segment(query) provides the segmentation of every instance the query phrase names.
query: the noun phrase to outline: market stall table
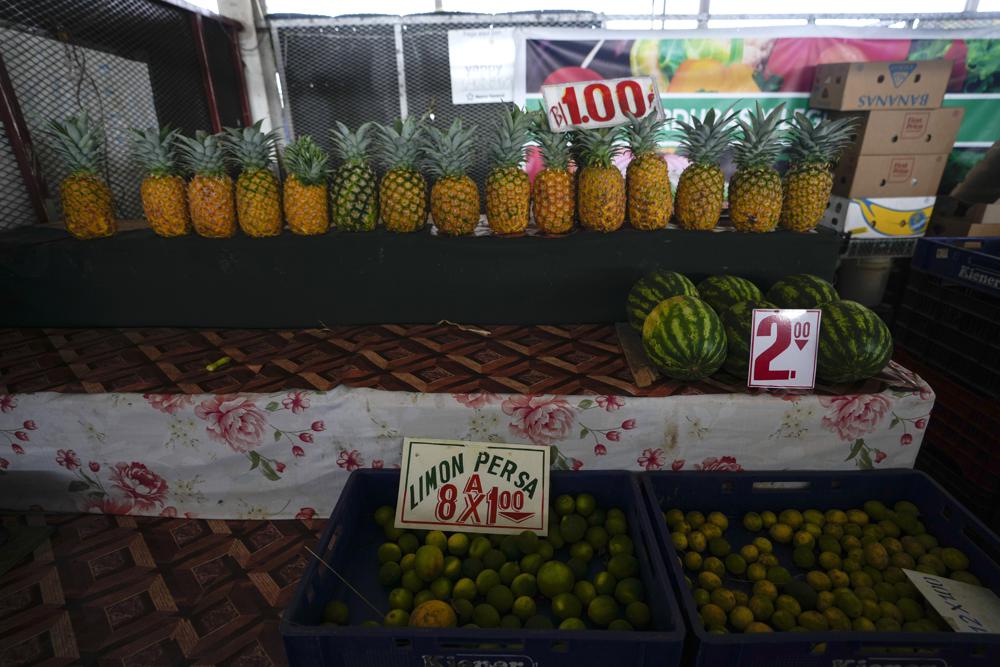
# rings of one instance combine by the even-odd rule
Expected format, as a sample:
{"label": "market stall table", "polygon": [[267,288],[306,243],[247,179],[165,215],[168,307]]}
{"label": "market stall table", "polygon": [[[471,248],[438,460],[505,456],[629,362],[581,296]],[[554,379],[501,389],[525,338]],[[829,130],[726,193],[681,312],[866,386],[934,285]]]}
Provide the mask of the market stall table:
{"label": "market stall table", "polygon": [[402,436],[552,445],[555,466],[576,469],[681,470],[912,468],[935,397],[918,376],[893,363],[872,380],[847,387],[819,386],[815,392],[748,392],[738,379],[722,375],[697,383],[657,382],[643,389],[634,385],[612,325],[462,327],[450,325],[386,325],[291,331],[146,329],[0,330],[0,469],[0,508],[215,518],[282,518],[324,516],[330,512],[351,469],[398,465]]}

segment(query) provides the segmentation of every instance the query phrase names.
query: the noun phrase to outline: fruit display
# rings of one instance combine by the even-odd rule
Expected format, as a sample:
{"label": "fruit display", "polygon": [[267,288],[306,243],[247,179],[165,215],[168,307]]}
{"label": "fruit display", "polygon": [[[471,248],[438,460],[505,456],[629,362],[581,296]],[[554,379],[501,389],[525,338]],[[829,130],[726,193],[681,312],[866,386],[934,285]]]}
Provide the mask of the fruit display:
{"label": "fruit display", "polygon": [[224,152],[233,164],[240,169],[235,188],[237,219],[242,231],[250,237],[266,237],[280,234],[283,224],[280,202],[280,194],[277,179],[270,167],[276,153],[277,133],[273,131],[265,133],[261,129],[262,121],[257,121],[253,126],[241,128],[225,128],[223,139]]}
{"label": "fruit display", "polygon": [[737,128],[733,122],[736,116],[735,110],[718,114],[711,108],[702,120],[692,116],[690,124],[678,120],[677,124],[681,127],[682,135],[678,152],[692,162],[681,174],[677,189],[675,209],[679,226],[685,229],[710,230],[716,226],[721,215],[724,197],[725,179],[719,163],[723,152],[727,149]]}
{"label": "fruit display", "polygon": [[480,198],[478,186],[466,173],[471,164],[475,145],[474,139],[477,129],[475,125],[464,127],[460,119],[456,118],[446,133],[435,127],[429,127],[424,145],[426,168],[436,180],[431,190],[430,200],[432,218],[438,231],[446,235],[460,235],[471,234],[479,223],[480,209]]}
{"label": "fruit display", "polygon": [[191,223],[185,193],[185,181],[178,173],[176,164],[175,145],[179,131],[166,127],[130,130],[134,155],[146,174],[142,182],[140,191],[144,212],[152,230],[159,236],[170,237],[185,235],[191,231]]}
{"label": "fruit display", "polygon": [[193,227],[198,235],[209,238],[228,238],[236,233],[236,218],[232,180],[226,172],[221,137],[198,131],[193,138],[178,136],[180,153],[185,166],[193,174],[187,186],[188,203]]}
{"label": "fruit display", "polygon": [[114,235],[117,228],[110,189],[101,174],[105,162],[102,134],[85,112],[61,122],[50,121],[48,133],[54,142],[53,146],[69,174],[60,182],[60,196],[67,229],[77,239],[91,239]]}
{"label": "fruit display", "polygon": [[789,134],[790,141],[789,148],[791,167],[784,177],[782,210],[779,222],[783,228],[799,232],[809,231],[817,226],[825,211],[833,185],[831,167],[843,150],[852,140],[852,134],[856,125],[856,119],[850,116],[831,120],[823,120],[815,124],[802,112],[795,112]]}
{"label": "fruit display", "polygon": [[352,132],[343,122],[337,122],[331,133],[335,153],[342,162],[334,174],[331,188],[333,224],[339,231],[370,231],[375,229],[378,217],[377,192],[377,180],[369,159],[373,123],[364,123]]}
{"label": "fruit display", "polygon": [[858,508],[750,511],[741,516],[672,508],[663,513],[671,541],[704,628],[711,634],[773,632],[777,631],[932,632],[949,631],[946,624],[902,571],[911,569],[980,586],[979,579],[970,570],[969,557],[959,549],[942,544],[925,529],[918,507],[905,499],[890,505],[871,499]]}
{"label": "fruit display", "polygon": [[816,308],[826,303],[839,300],[839,296],[834,287],[828,282],[810,274],[794,274],[783,278],[772,285],[767,292],[766,299],[778,308],[800,308],[805,309]]}
{"label": "fruit display", "polygon": [[823,304],[817,362],[817,376],[827,382],[846,383],[870,377],[885,367],[892,355],[893,343],[891,334],[887,326],[873,311],[854,301],[842,300]]}
{"label": "fruit display", "polygon": [[642,343],[648,357],[666,376],[673,378],[692,381],[712,375],[722,366],[726,356],[726,338],[720,318],[706,302],[696,297],[683,295],[669,298],[656,305],[645,320],[642,329]]}
{"label": "fruit display", "polygon": [[640,120],[630,114],[622,134],[633,156],[626,170],[626,186],[629,222],[633,228],[641,230],[661,229],[666,227],[672,215],[673,205],[667,163],[656,153],[667,121],[658,119],[655,114],[650,114]]}
{"label": "fruit display", "polygon": [[748,300],[759,301],[763,298],[761,291],[755,284],[745,278],[729,275],[718,275],[707,277],[697,285],[699,296],[719,313],[723,312],[726,308],[735,303]]}
{"label": "fruit display", "polygon": [[425,118],[411,116],[405,119],[398,119],[393,126],[378,126],[377,131],[378,154],[386,170],[380,182],[379,191],[380,216],[386,229],[393,232],[413,232],[424,228],[427,216],[427,184],[419,169],[421,158],[420,142],[425,129]]}
{"label": "fruit display", "polygon": [[486,180],[486,203],[487,221],[495,234],[511,234],[522,233],[527,229],[530,217],[531,184],[528,175],[521,167],[524,161],[527,143],[531,137],[529,132],[534,118],[515,106],[505,106],[499,114],[491,148],[492,168]]}
{"label": "fruit display", "polygon": [[[592,494],[558,495],[552,504],[547,538],[528,531],[515,535],[487,535],[461,532],[405,531],[394,527],[395,509],[389,506],[378,507],[373,518],[386,540],[363,556],[378,560],[378,583],[388,592],[388,607],[381,624],[386,626],[530,629],[603,630],[625,631],[651,629],[652,620],[627,517],[620,508],[600,508]],[[323,623],[343,626],[351,622],[345,602],[336,600],[325,605]]]}
{"label": "fruit display", "polygon": [[575,213],[575,193],[576,181],[574,175],[569,171],[570,159],[569,133],[554,133],[543,127],[537,127],[533,135],[538,143],[544,167],[535,177],[533,187],[532,211],[538,230],[545,234],[565,234],[573,228]]}
{"label": "fruit display", "polygon": [[309,136],[303,136],[288,145],[284,152],[284,162],[288,175],[284,183],[283,202],[284,210],[290,231],[296,234],[305,235],[323,234],[329,229],[329,222],[327,196],[328,156]]}
{"label": "fruit display", "polygon": [[641,331],[646,318],[655,306],[667,299],[674,296],[684,295],[698,297],[698,292],[694,285],[686,276],[673,271],[657,270],[642,277],[633,285],[629,292],[626,303],[626,314],[629,324],[634,328]]}
{"label": "fruit display", "polygon": [[612,162],[623,149],[617,142],[618,128],[607,128],[581,131],[574,134],[580,167],[577,177],[577,210],[581,225],[589,231],[611,232],[620,228],[624,223],[626,204],[625,182],[620,171]]}
{"label": "fruit display", "polygon": [[729,216],[734,227],[739,231],[758,232],[772,231],[778,224],[782,208],[782,180],[773,165],[784,146],[784,134],[780,127],[784,102],[765,114],[758,101],[749,121],[737,119],[741,132],[735,143],[734,154],[737,170],[729,182]]}

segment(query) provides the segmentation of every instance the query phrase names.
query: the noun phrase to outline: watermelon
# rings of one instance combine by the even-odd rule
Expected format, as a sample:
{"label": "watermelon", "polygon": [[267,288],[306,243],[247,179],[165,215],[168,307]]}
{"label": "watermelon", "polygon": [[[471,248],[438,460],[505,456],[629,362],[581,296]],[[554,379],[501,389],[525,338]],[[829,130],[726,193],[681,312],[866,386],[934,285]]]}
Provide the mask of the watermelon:
{"label": "watermelon", "polygon": [[751,330],[753,317],[753,309],[776,308],[774,304],[764,300],[758,301],[747,300],[738,302],[732,305],[724,311],[721,317],[727,340],[727,355],[724,364],[725,370],[734,375],[743,378],[747,376],[749,363]]}
{"label": "watermelon", "polygon": [[698,380],[713,374],[720,368],[726,357],[726,340],[720,318],[710,306],[697,297],[682,295],[667,299],[656,306],[647,317],[642,328],[642,342],[648,357],[666,376],[682,380]]}
{"label": "watermelon", "polygon": [[626,313],[629,324],[634,328],[641,331],[644,322],[650,311],[663,300],[679,295],[698,296],[695,286],[688,278],[677,272],[657,270],[641,278],[633,285],[628,294],[626,306]]}
{"label": "watermelon", "polygon": [[888,327],[874,312],[854,301],[844,300],[827,303],[821,306],[822,313],[819,338],[817,375],[823,380],[833,383],[847,383],[870,377],[881,371],[887,364],[892,355],[893,343]]}
{"label": "watermelon", "polygon": [[707,303],[720,314],[731,305],[738,302],[749,300],[758,301],[762,299],[763,295],[757,286],[748,280],[736,276],[726,275],[709,276],[699,283],[697,287],[699,297]]}
{"label": "watermelon", "polygon": [[788,308],[801,309],[816,308],[825,303],[839,300],[839,295],[831,284],[816,276],[808,274],[795,274],[783,278],[770,287],[766,296],[767,300],[775,304],[780,308]]}

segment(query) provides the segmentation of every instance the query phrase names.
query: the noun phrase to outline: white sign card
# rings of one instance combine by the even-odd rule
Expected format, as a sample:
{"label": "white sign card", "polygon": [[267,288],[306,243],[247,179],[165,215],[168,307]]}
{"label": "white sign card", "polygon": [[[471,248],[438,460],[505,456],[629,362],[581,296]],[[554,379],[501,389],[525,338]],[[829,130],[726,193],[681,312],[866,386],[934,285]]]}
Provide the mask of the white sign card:
{"label": "white sign card", "polygon": [[754,309],[753,314],[750,345],[750,356],[748,374],[748,386],[757,387],[814,388],[815,383],[816,365],[821,313],[820,309]]}
{"label": "white sign card", "polygon": [[456,105],[510,102],[514,99],[514,68],[516,47],[513,28],[486,28],[448,31],[449,55],[452,96],[452,103]]}
{"label": "white sign card", "polygon": [[985,634],[990,633],[1000,633],[1000,600],[990,589],[918,571],[903,569],[903,571],[914,585],[948,624],[957,632]]}
{"label": "white sign card", "polygon": [[544,446],[470,442],[436,439],[404,438],[401,471],[396,511],[395,526],[402,529],[432,529],[501,534],[516,534],[526,530],[547,535],[548,522],[550,447]]}

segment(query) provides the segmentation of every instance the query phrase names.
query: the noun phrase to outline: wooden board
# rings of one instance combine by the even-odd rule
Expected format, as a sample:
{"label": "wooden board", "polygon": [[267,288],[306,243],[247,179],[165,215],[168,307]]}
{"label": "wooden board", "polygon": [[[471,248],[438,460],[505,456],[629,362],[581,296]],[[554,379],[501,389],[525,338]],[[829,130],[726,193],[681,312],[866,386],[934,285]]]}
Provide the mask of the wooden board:
{"label": "wooden board", "polygon": [[627,323],[616,323],[616,332],[627,363],[636,385],[641,388],[649,386],[662,376],[649,360],[643,348],[640,334]]}

